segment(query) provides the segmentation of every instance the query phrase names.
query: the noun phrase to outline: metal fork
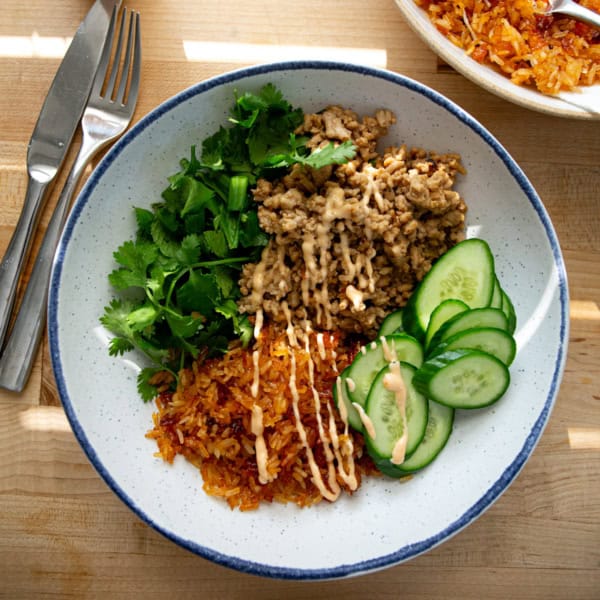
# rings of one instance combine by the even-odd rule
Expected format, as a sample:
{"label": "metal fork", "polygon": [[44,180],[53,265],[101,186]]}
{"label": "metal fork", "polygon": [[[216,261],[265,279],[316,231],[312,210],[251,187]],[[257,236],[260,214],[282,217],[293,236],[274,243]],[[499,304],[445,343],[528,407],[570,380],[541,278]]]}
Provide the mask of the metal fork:
{"label": "metal fork", "polygon": [[584,22],[597,28],[600,28],[600,14],[590,9],[583,6],[572,0],[550,0],[545,14],[560,13]]}
{"label": "metal fork", "polygon": [[140,21],[139,13],[130,12],[127,42],[121,69],[120,65],[128,11],[124,8],[111,69],[109,73],[116,21],[116,11],[113,15],[99,67],[81,123],[83,135],[81,147],[66,181],[46,232],[12,330],[0,357],[0,388],[21,392],[27,381],[45,325],[49,280],[55,251],[65,222],[72,197],[84,169],[100,150],[123,133],[131,121],[137,101],[140,81],[141,58]]}

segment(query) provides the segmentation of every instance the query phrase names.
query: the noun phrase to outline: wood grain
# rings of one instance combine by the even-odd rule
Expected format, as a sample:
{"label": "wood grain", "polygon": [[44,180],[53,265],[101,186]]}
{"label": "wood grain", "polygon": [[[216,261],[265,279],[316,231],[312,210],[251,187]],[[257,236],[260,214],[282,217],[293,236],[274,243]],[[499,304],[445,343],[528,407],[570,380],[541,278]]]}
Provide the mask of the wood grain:
{"label": "wood grain", "polygon": [[[528,111],[485,92],[442,63],[416,38],[390,0],[332,2],[259,0],[252,3],[180,0],[133,0],[128,4],[143,14],[143,84],[135,120],[189,85],[245,64],[244,52],[224,57],[216,53],[194,60],[186,55],[185,41],[243,45],[247,49],[273,45],[272,59],[278,58],[277,46],[294,46],[300,58],[303,48],[319,47],[325,56],[333,49],[382,50],[388,68],[415,78],[445,94],[483,123],[517,160],[540,194],[560,239],[568,274],[571,303],[570,342],[563,382],[551,419],[534,453],[510,488],[480,519],[442,545],[404,565],[349,580],[307,583],[264,579],[232,571],[183,550],[140,521],[108,488],[91,466],[70,429],[55,386],[47,340],[40,349],[28,387],[21,395],[0,391],[0,598],[145,598],[182,597],[263,599],[346,598],[543,599],[600,599],[600,123],[561,119]],[[0,255],[4,252],[18,218],[25,193],[27,144],[60,58],[16,56],[0,51]],[[92,0],[58,0],[50,6],[42,0],[3,0],[0,43],[10,36],[65,38],[72,36]],[[40,240],[64,177],[63,171],[44,214],[36,243]],[[67,159],[72,162],[77,143]]]}

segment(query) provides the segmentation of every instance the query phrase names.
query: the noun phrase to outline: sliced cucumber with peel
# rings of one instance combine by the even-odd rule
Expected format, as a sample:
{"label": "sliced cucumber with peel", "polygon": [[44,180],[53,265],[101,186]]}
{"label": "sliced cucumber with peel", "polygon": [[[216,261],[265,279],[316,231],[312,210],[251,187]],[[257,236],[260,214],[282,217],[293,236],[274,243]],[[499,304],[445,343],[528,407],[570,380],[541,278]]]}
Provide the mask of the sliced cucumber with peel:
{"label": "sliced cucumber with peel", "polygon": [[378,333],[378,337],[389,335],[394,333],[398,333],[403,331],[402,319],[402,315],[403,311],[399,309],[390,313],[385,317],[380,326]]}
{"label": "sliced cucumber with peel", "polygon": [[502,294],[503,294],[501,286],[497,276],[496,276],[493,290],[489,305],[491,307],[498,308],[502,308]]}
{"label": "sliced cucumber with peel", "polygon": [[[338,406],[343,401],[351,427],[363,433],[369,454],[380,471],[392,477],[402,477],[419,470],[431,463],[446,444],[452,430],[455,409],[474,409],[491,405],[505,393],[510,383],[509,366],[515,358],[516,346],[513,335],[516,328],[516,312],[494,269],[494,259],[486,242],[474,238],[459,243],[437,260],[404,307],[389,314],[381,324],[379,338],[361,349],[352,363],[342,374],[334,387],[334,397]],[[399,464],[391,463],[393,449],[403,433],[403,419],[397,405],[398,396],[383,384],[393,362],[401,360],[401,372],[407,388],[406,420],[408,436],[404,461]],[[354,401],[365,411],[364,420],[354,406]],[[370,435],[374,426],[375,436]]]}
{"label": "sliced cucumber with peel", "polygon": [[472,309],[460,313],[451,318],[443,324],[433,336],[429,346],[432,349],[456,334],[471,329],[485,327],[508,330],[508,321],[503,311],[497,308],[485,307],[486,308]]}
{"label": "sliced cucumber with peel", "polygon": [[455,299],[447,299],[442,302],[435,308],[431,314],[426,333],[424,344],[426,348],[430,347],[433,336],[445,322],[456,315],[469,309],[468,305],[463,301]]}
{"label": "sliced cucumber with peel", "polygon": [[420,470],[427,466],[436,458],[446,445],[452,431],[455,413],[455,409],[442,405],[429,399],[428,404],[428,419],[425,434],[421,442],[417,448],[405,461],[398,465],[391,463],[389,459],[381,459],[376,461],[376,465],[381,472],[392,477],[403,477]]}
{"label": "sliced cucumber with peel", "polygon": [[495,356],[508,366],[513,362],[516,352],[516,344],[514,338],[506,330],[492,327],[479,327],[461,331],[451,336],[429,351],[428,357],[432,357],[443,353],[449,350],[466,349],[474,349],[486,352]]}
{"label": "sliced cucumber with peel", "polygon": [[415,374],[413,378],[413,384],[415,388],[430,399],[453,408],[469,409],[480,408],[493,404],[504,394],[510,384],[510,374],[508,368],[501,360],[490,354],[479,350],[467,349],[450,350],[427,360]]}
{"label": "sliced cucumber with peel", "polygon": [[460,242],[439,258],[420,283],[417,289],[412,295],[403,310],[403,324],[405,331],[420,340],[424,340],[431,314],[438,305],[445,300],[453,298],[464,302],[471,308],[476,308],[489,306],[493,293],[496,279],[493,255],[487,243],[479,238],[472,238]]}
{"label": "sliced cucumber with peel", "polygon": [[369,390],[374,380],[376,374],[393,360],[403,361],[411,364],[418,368],[423,363],[423,350],[421,344],[413,337],[403,333],[398,333],[382,337],[361,348],[352,363],[345,372],[344,377],[347,381],[349,402],[355,402],[364,408]]}
{"label": "sliced cucumber with peel", "polygon": [[355,430],[359,432],[363,432],[363,425],[362,420],[356,408],[353,406],[349,397],[348,382],[347,373],[349,368],[346,368],[337,378],[333,386],[333,397],[335,404],[341,413],[340,403],[343,403],[349,425]]}
{"label": "sliced cucumber with peel", "polygon": [[515,309],[513,304],[509,296],[502,290],[502,302],[501,309],[504,313],[507,318],[508,328],[509,333],[514,334],[516,327],[517,321]]}
{"label": "sliced cucumber with peel", "polygon": [[[370,455],[376,462],[383,459],[388,460],[392,457],[395,445],[404,433],[404,420],[398,404],[397,392],[388,385],[388,378],[399,376],[394,371],[394,366],[388,364],[376,376],[370,389],[366,404],[365,411],[372,423],[375,435],[373,437],[365,431],[365,440],[367,449]],[[399,363],[399,373],[406,391],[405,403],[407,434],[406,456],[410,456],[417,448],[425,435],[428,419],[428,400],[414,388],[412,383],[416,368],[408,363]]]}

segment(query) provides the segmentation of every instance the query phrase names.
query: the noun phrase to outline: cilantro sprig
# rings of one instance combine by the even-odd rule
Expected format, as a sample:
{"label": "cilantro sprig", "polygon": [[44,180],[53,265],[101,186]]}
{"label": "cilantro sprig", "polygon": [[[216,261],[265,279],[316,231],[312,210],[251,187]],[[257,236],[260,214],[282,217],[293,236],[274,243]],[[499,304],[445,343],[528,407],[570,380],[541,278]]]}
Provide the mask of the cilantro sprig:
{"label": "cilantro sprig", "polygon": [[257,261],[269,237],[260,227],[251,191],[258,178],[276,178],[296,163],[317,169],[330,164],[341,164],[354,157],[355,149],[352,143],[331,144],[311,153],[306,146],[307,139],[294,133],[303,120],[303,110],[291,106],[273,84],[267,84],[256,94],[248,92],[237,96],[231,111],[230,124],[203,141],[200,159],[193,145],[189,158],[180,160],[180,170],[168,178],[168,184],[159,201],[148,208],[134,208],[137,225],[136,238],[124,242],[113,254],[117,267],[109,275],[109,282],[118,295],[105,307],[101,322],[114,335],[109,344],[109,355],[116,356],[137,349],[149,359],[152,366],[142,369],[138,377],[138,391],[146,402],[158,393],[152,379],[158,372],[169,371],[176,383],[178,371],[190,360],[202,354],[208,357],[225,352],[231,340],[238,338],[245,345],[251,340],[252,330],[248,317],[238,311],[240,269],[245,263]]}

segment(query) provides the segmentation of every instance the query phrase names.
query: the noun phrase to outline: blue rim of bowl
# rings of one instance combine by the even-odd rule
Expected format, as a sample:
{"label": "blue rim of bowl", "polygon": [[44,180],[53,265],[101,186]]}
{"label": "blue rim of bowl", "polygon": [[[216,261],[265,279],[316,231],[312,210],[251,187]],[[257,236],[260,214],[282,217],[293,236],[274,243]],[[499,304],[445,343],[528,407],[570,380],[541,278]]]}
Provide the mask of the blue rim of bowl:
{"label": "blue rim of bowl", "polygon": [[[360,65],[327,61],[292,61],[260,65],[241,69],[217,76],[192,86],[166,101],[143,118],[112,147],[89,178],[75,203],[64,230],[55,258],[51,279],[48,306],[48,332],[52,365],[61,401],[76,438],[95,469],[121,500],[146,523],[172,541],[196,554],[221,565],[238,571],[271,578],[302,580],[324,580],[368,573],[404,562],[429,550],[453,536],[482,514],[507,488],[521,470],[537,443],[546,425],[558,391],[564,367],[568,334],[568,288],[565,268],[557,237],[548,215],[539,197],[523,172],[504,148],[481,124],[453,102],[423,84],[394,72]],[[550,244],[558,277],[561,311],[559,344],[550,388],[544,405],[516,458],[480,499],[451,524],[437,534],[382,556],[353,563],[320,569],[306,569],[262,564],[221,553],[192,540],[183,538],[157,523],[138,506],[114,479],[99,458],[77,418],[73,403],[68,393],[67,376],[63,370],[59,348],[58,297],[66,250],[72,237],[80,215],[99,180],[128,144],[157,119],[180,104],[215,87],[252,76],[288,70],[323,70],[352,72],[364,76],[383,79],[425,96],[468,126],[490,146],[505,165],[534,208],[543,226]]]}

